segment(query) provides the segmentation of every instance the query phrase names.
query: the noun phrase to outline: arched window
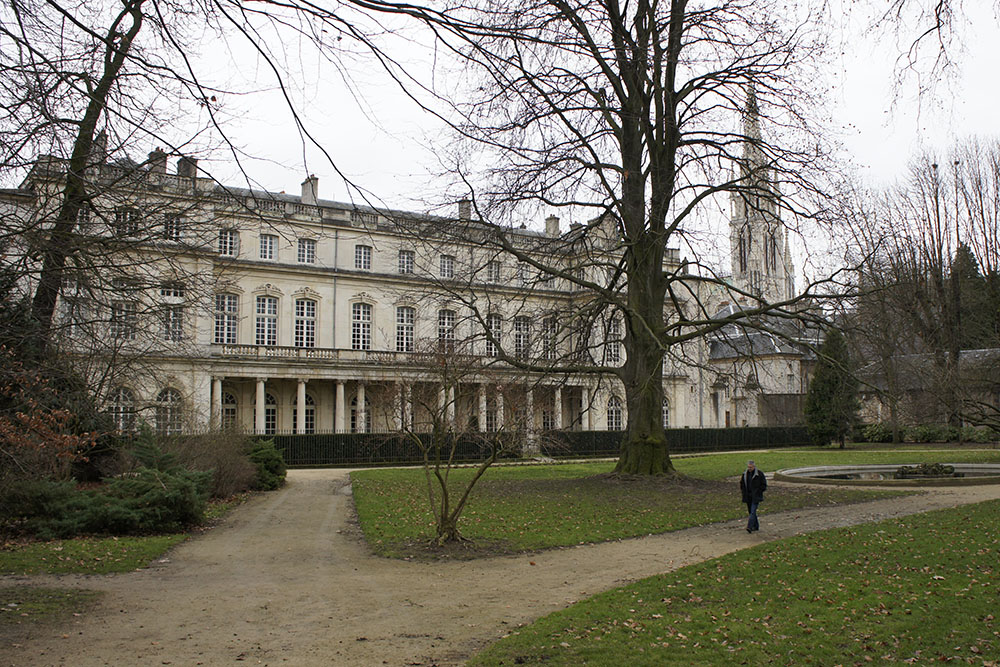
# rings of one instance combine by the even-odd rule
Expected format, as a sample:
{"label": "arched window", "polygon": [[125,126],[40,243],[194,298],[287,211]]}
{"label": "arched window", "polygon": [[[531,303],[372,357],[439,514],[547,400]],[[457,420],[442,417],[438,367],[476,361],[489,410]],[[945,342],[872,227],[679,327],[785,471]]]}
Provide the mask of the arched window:
{"label": "arched window", "polygon": [[277,402],[273,395],[269,393],[266,393],[265,398],[265,423],[264,428],[265,434],[272,435],[276,433],[277,429]]}
{"label": "arched window", "polygon": [[155,416],[157,432],[162,435],[173,435],[181,433],[182,427],[182,399],[180,394],[177,390],[170,388],[165,388],[157,395]]}
{"label": "arched window", "polygon": [[607,417],[607,429],[610,431],[619,431],[623,430],[623,412],[621,400],[617,396],[613,396],[608,400]]}
{"label": "arched window", "polygon": [[669,428],[669,400],[666,398],[664,398],[662,404],[662,423],[664,428]]}
{"label": "arched window", "polygon": [[136,404],[135,397],[132,391],[124,387],[119,387],[112,395],[112,417],[116,430],[123,432],[130,432],[135,429],[136,419]]}
{"label": "arched window", "polygon": [[[358,425],[358,403],[356,395],[351,401],[350,416],[350,432],[359,432]],[[372,422],[371,406],[367,395],[364,401],[364,432],[371,432]]]}
{"label": "arched window", "polygon": [[[306,394],[305,399],[305,420],[303,433],[308,434],[315,433],[316,417],[316,405],[314,399],[310,394]],[[298,434],[298,408],[296,404],[292,411],[293,428]]]}
{"label": "arched window", "polygon": [[234,395],[228,392],[224,392],[222,396],[221,428],[225,430],[231,430],[236,428],[237,424],[237,401]]}

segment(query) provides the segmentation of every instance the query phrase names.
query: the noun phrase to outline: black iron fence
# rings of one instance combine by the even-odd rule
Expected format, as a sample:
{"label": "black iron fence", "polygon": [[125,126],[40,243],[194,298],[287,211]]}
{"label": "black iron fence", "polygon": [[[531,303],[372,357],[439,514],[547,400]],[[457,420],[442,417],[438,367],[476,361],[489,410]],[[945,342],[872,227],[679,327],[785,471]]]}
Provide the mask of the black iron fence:
{"label": "black iron fence", "polygon": [[[321,466],[352,466],[412,464],[423,461],[422,449],[411,438],[398,433],[327,433],[298,435],[284,434],[270,436],[290,467]],[[498,442],[487,434],[477,433],[460,434],[456,436],[453,460],[457,462],[473,462],[485,460],[493,447],[501,447],[501,458],[516,458],[528,453],[536,453],[553,458],[613,457],[618,455],[623,431],[552,431],[534,434],[529,438],[527,434],[505,433],[505,441]],[[741,427],[725,429],[667,429],[671,454],[805,446],[812,445],[804,427]],[[420,441],[430,445],[431,434],[419,434]],[[442,448],[440,455],[445,458],[451,453],[449,448]]]}

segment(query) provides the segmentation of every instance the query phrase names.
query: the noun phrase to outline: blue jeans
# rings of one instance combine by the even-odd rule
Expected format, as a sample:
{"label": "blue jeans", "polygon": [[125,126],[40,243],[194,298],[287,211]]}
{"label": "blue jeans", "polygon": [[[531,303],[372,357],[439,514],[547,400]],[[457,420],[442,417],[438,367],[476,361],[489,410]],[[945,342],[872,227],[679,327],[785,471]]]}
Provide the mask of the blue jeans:
{"label": "blue jeans", "polygon": [[759,530],[759,523],[757,515],[757,510],[759,505],[759,501],[752,501],[747,504],[749,516],[747,526],[747,530],[754,531]]}

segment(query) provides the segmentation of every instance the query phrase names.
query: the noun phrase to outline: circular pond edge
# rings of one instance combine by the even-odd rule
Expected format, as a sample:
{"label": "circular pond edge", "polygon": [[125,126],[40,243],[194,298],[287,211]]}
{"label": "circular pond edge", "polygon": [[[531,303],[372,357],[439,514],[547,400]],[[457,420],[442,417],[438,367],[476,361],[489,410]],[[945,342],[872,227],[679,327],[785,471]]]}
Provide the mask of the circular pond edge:
{"label": "circular pond edge", "polygon": [[772,479],[784,482],[828,485],[911,487],[957,486],[968,486],[1000,483],[1000,464],[945,463],[954,467],[956,472],[988,474],[984,476],[913,479],[859,480],[823,478],[816,475],[871,473],[893,473],[901,466],[916,466],[916,463],[899,463],[901,464],[841,465],[815,466],[783,469],[775,472]]}

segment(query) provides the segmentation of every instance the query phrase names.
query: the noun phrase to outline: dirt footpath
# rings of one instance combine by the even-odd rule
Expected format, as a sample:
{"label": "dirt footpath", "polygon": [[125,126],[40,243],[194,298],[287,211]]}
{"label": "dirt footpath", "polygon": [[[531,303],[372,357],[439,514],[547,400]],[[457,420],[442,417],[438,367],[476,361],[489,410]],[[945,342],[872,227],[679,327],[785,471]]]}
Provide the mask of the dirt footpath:
{"label": "dirt footpath", "polygon": [[349,665],[460,665],[474,652],[514,627],[600,591],[766,541],[824,528],[843,526],[1000,497],[1000,485],[939,489],[917,496],[846,506],[761,515],[762,532],[748,536],[741,520],[651,537],[550,551],[545,553],[462,562],[416,563],[372,557],[349,524],[350,502],[346,470],[296,470],[289,473],[287,488],[239,507],[221,525],[175,548],[165,560],[145,570],[115,576],[0,577],[0,584],[30,583],[81,587],[106,591],[97,609],[64,626],[47,628],[15,641],[0,637],[0,665],[225,665],[230,664]]}

